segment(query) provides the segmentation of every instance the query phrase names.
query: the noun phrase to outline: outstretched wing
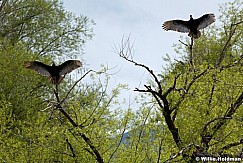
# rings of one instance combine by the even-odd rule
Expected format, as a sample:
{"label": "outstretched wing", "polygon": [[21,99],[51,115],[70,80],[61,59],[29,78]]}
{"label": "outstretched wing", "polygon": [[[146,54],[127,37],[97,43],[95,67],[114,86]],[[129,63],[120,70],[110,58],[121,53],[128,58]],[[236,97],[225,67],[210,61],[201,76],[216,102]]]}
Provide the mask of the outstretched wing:
{"label": "outstretched wing", "polygon": [[65,62],[60,65],[59,66],[59,71],[60,69],[59,73],[60,77],[62,75],[67,75],[65,74],[69,73],[75,69],[77,69],[77,68],[82,66],[82,63],[78,60],[69,60]]}
{"label": "outstretched wing", "polygon": [[215,15],[213,14],[206,14],[197,19],[194,19],[194,21],[197,25],[197,30],[199,30],[205,28],[211,24],[215,22],[216,18],[215,20]]}
{"label": "outstretched wing", "polygon": [[190,32],[189,26],[189,22],[188,21],[178,20],[171,20],[164,22],[162,26],[163,29],[167,31],[170,30],[179,31],[177,32],[182,32],[187,33],[185,32]]}
{"label": "outstretched wing", "polygon": [[48,70],[48,69],[50,66],[44,64],[44,63],[37,61],[25,61],[23,65],[24,68],[31,69],[35,71],[44,76],[46,76],[50,77],[51,75]]}

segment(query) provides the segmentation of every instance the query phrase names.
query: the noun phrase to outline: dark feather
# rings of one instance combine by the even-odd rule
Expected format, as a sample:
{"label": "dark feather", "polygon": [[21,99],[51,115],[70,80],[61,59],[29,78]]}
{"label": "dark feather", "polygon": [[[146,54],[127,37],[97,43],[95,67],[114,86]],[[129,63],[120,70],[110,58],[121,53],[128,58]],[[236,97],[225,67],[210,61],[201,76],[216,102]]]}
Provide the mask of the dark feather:
{"label": "dark feather", "polygon": [[49,78],[53,84],[59,84],[65,76],[68,72],[69,73],[75,69],[82,66],[81,62],[78,60],[68,60],[62,64],[58,66],[57,67],[54,63],[52,66],[50,66],[38,61],[25,61],[23,66],[26,68],[31,69],[35,71],[44,76],[50,77]]}
{"label": "dark feather", "polygon": [[197,26],[197,30],[199,30],[205,28],[215,22],[216,18],[215,20],[215,15],[213,14],[206,14],[204,15],[199,18],[194,20],[196,22]]}
{"label": "dark feather", "polygon": [[65,62],[60,65],[59,66],[59,71],[60,69],[59,75],[66,75],[66,74],[71,72],[75,69],[77,69],[77,68],[82,66],[81,62],[78,60],[69,60]]}
{"label": "dark feather", "polygon": [[189,21],[179,20],[170,20],[163,23],[162,28],[167,31],[169,30],[173,30],[179,32],[189,33],[188,35],[191,37],[196,38],[200,37],[201,34],[199,30],[205,28],[214,22],[215,22],[215,18],[214,14],[206,14],[197,19],[193,19],[191,15],[190,14],[190,19]]}
{"label": "dark feather", "polygon": [[187,27],[189,27],[188,21],[178,20],[171,20],[164,22],[164,24],[162,26],[163,29],[167,31],[169,30],[173,30],[179,32],[184,32],[182,33],[188,32],[191,30]]}
{"label": "dark feather", "polygon": [[50,74],[49,70],[51,66],[50,66],[38,61],[25,61],[23,67],[28,68],[26,69],[31,69],[35,71],[44,76],[50,77],[51,74]]}

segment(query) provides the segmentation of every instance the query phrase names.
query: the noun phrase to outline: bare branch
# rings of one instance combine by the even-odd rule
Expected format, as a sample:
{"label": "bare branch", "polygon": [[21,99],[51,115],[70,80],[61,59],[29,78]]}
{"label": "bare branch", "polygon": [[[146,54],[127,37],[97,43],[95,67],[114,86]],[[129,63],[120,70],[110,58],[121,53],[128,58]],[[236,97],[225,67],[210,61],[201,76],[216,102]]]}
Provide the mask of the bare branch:
{"label": "bare branch", "polygon": [[230,45],[230,42],[235,33],[237,27],[233,24],[231,24],[229,34],[229,36],[224,46],[222,52],[221,50],[220,56],[215,66],[215,67],[219,67],[221,63],[224,59],[225,55],[225,53],[227,49]]}
{"label": "bare branch", "polygon": [[143,64],[137,62],[133,60],[132,53],[132,47],[130,44],[130,39],[128,38],[124,43],[124,39],[122,39],[122,44],[119,50],[117,50],[120,57],[131,63],[135,64],[135,66],[138,66],[146,69],[152,77],[157,85],[156,91],[151,88],[151,86],[144,85],[147,90],[143,90],[136,88],[135,91],[144,92],[148,92],[152,94],[156,100],[165,118],[166,123],[172,135],[175,142],[180,149],[181,143],[181,139],[179,135],[178,129],[175,125],[171,118],[171,113],[169,103],[165,95],[162,95],[162,86],[159,80],[152,70],[147,66]]}
{"label": "bare branch", "polygon": [[[210,68],[208,68],[206,69],[197,75],[195,76],[193,76],[193,78],[188,85],[186,80],[186,82],[184,87],[186,87],[181,89],[182,91],[183,89],[183,92],[181,96],[181,99],[178,100],[175,105],[171,110],[171,112],[177,109],[183,100],[185,99],[186,95],[189,91],[191,87],[197,80],[198,79],[208,72]],[[172,119],[175,119],[176,115],[172,116],[175,117]]]}
{"label": "bare branch", "polygon": [[149,90],[139,89],[140,88],[135,88],[134,91],[143,92],[151,92]]}
{"label": "bare branch", "polygon": [[188,47],[189,45],[185,43],[180,40],[179,41],[179,42]]}
{"label": "bare branch", "polygon": [[194,45],[193,37],[191,37],[191,43],[189,44],[187,44],[183,42],[180,40],[178,41],[187,47],[189,48],[189,62],[193,71],[194,71],[194,66],[193,51],[193,43]]}
{"label": "bare branch", "polygon": [[74,121],[70,116],[62,107],[60,104],[57,104],[56,107],[62,114],[63,112],[63,114],[75,128],[76,127],[78,126],[76,122],[74,122]]}
{"label": "bare branch", "polygon": [[126,120],[122,133],[118,144],[112,154],[111,154],[109,159],[108,162],[109,163],[116,152],[120,146],[122,142],[124,134],[126,130],[126,128],[128,121]]}
{"label": "bare branch", "polygon": [[68,138],[66,138],[66,142],[68,146],[72,153],[72,157],[76,157],[76,155],[73,148],[71,143],[69,142]]}
{"label": "bare branch", "polygon": [[95,155],[96,156],[96,160],[100,163],[104,163],[103,159],[100,154],[99,152],[88,137],[83,133],[81,133],[81,136],[83,139],[89,146]]}
{"label": "bare branch", "polygon": [[162,145],[163,139],[161,137],[159,144],[158,156],[157,163],[161,162],[160,161],[161,154],[162,150]]}
{"label": "bare branch", "polygon": [[189,55],[190,53],[189,57],[189,61],[191,66],[191,69],[195,72],[194,62],[193,49],[193,43],[194,45],[193,37],[191,37],[191,42],[189,48],[189,53],[190,51]]}
{"label": "bare branch", "polygon": [[137,152],[139,144],[141,140],[142,135],[144,130],[144,126],[146,125],[147,120],[149,117],[150,113],[152,109],[152,106],[148,111],[147,115],[146,116],[143,121],[143,123],[144,124],[140,125],[140,130],[137,142],[135,148],[135,158],[134,162],[136,163],[137,161],[136,162],[137,158],[137,153],[139,152]]}
{"label": "bare branch", "polygon": [[232,24],[232,25],[236,26],[242,23],[243,23],[243,21],[240,21],[240,22]]}
{"label": "bare branch", "polygon": [[[66,99],[68,95],[78,82],[82,80],[88,73],[92,71],[92,70],[89,71],[77,81],[75,83],[71,89],[69,91],[65,98],[60,102],[60,99],[58,93],[58,85],[54,85],[56,86],[56,89],[54,89],[54,93],[56,97],[57,101],[57,105],[55,106],[68,120],[73,126],[74,127],[78,127],[78,126],[80,127],[80,129],[84,126],[79,126],[76,122],[74,122],[74,121],[70,116],[63,108],[61,105],[62,101],[63,103],[65,99]],[[96,160],[100,163],[104,163],[103,158],[102,158],[100,153],[99,152],[93,144],[91,140],[84,134],[86,133],[80,133],[80,135],[83,139],[88,145],[94,154],[96,158]],[[70,148],[72,151],[71,147]]]}
{"label": "bare branch", "polygon": [[182,154],[183,154],[184,151],[193,145],[192,143],[190,144],[189,144],[182,148],[178,153],[173,156],[169,157],[171,158],[165,161],[167,163],[168,163],[172,160],[176,158]]}
{"label": "bare branch", "polygon": [[231,117],[217,117],[213,119],[206,123],[203,127],[201,133],[202,136],[203,134],[204,133],[205,133],[207,129],[207,128],[209,125],[217,120],[226,119],[231,119]]}
{"label": "bare branch", "polygon": [[[64,31],[55,37],[51,40],[50,41],[50,42],[45,45],[38,53],[38,55],[42,56],[46,53],[47,53],[46,49],[52,46],[53,46],[53,45],[57,40],[70,33],[74,32],[79,28],[76,28],[72,29],[68,31]],[[61,47],[59,44],[58,47]]]}
{"label": "bare branch", "polygon": [[[203,127],[200,136],[201,134],[201,141],[208,149],[209,145],[208,145],[212,138],[212,137],[217,130],[212,130],[212,131],[211,133],[206,131],[209,125],[214,122],[218,120],[219,120],[220,123],[222,121],[220,120],[231,119],[231,117],[217,117],[213,119],[205,124]],[[218,124],[217,122],[216,126]]]}
{"label": "bare branch", "polygon": [[213,146],[220,143],[224,142],[224,140],[228,138],[233,132],[234,131],[230,131],[229,133],[222,138],[219,139],[221,140],[216,140],[218,141],[209,145],[212,146]]}
{"label": "bare branch", "polygon": [[231,143],[223,147],[219,150],[220,152],[219,151],[220,155],[224,150],[227,150],[233,147],[237,146],[241,144],[243,144],[243,139],[239,139],[241,140],[238,142]]}
{"label": "bare branch", "polygon": [[[224,116],[225,117],[232,118],[233,115],[239,107],[243,102],[243,93],[241,93],[241,94],[235,102],[236,103],[231,104],[231,105],[227,110]],[[223,124],[225,124],[225,121],[219,121],[213,128],[213,129],[215,132],[219,129],[220,129]]]}
{"label": "bare branch", "polygon": [[128,39],[124,42],[123,38],[121,44],[122,44],[119,50],[117,50],[120,57],[131,63],[135,64],[135,66],[137,66],[145,68],[154,79],[156,83],[158,86],[159,91],[157,92],[160,94],[162,94],[162,87],[160,83],[160,82],[157,77],[154,73],[153,70],[152,70],[147,66],[143,64],[135,62],[133,59],[133,52],[132,54],[133,45],[130,44],[130,40],[129,36]]}
{"label": "bare branch", "polygon": [[174,78],[174,81],[172,86],[164,93],[163,92],[163,96],[167,96],[171,91],[175,89],[177,80],[181,74],[177,74]]}
{"label": "bare branch", "polygon": [[215,90],[216,76],[214,73],[212,76],[213,81],[211,91],[208,102],[208,106],[209,108],[212,101],[213,95]]}
{"label": "bare branch", "polygon": [[65,101],[70,93],[79,82],[87,75],[94,70],[90,70],[84,74],[80,79],[76,81],[72,87],[71,87],[66,95],[62,100],[60,103],[61,104]]}

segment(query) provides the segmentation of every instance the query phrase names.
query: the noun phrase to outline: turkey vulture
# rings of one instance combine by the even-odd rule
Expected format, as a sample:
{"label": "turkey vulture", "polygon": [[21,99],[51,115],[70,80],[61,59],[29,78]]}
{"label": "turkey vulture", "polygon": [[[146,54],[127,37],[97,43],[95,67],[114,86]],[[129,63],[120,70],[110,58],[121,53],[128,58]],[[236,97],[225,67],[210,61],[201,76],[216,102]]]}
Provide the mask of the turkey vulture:
{"label": "turkey vulture", "polygon": [[67,61],[66,61],[60,65],[56,66],[54,62],[53,62],[52,66],[50,66],[38,61],[25,61],[23,66],[26,68],[31,69],[36,71],[40,74],[44,76],[50,77],[49,78],[53,84],[59,84],[65,76],[65,75],[69,73],[75,69],[82,66],[81,62],[78,60],[69,60]]}
{"label": "turkey vulture", "polygon": [[189,21],[179,20],[170,20],[163,23],[162,27],[165,31],[172,30],[185,33],[190,33],[187,35],[196,39],[200,37],[201,33],[199,30],[205,28],[214,22],[215,22],[215,15],[211,13],[212,14],[206,14],[197,19],[193,19],[192,16],[193,15],[190,15],[190,19]]}

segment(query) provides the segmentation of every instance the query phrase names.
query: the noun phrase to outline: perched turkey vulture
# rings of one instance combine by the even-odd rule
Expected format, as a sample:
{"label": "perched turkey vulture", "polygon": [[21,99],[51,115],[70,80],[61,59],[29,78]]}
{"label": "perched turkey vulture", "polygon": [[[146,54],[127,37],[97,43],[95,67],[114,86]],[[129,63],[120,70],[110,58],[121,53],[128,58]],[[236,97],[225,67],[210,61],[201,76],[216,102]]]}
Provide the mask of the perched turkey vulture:
{"label": "perched turkey vulture", "polygon": [[49,78],[53,84],[59,84],[65,76],[65,75],[69,73],[75,69],[82,66],[81,62],[78,60],[70,60],[66,61],[57,67],[54,62],[53,62],[52,66],[50,66],[38,61],[25,61],[23,66],[26,68],[31,69],[36,71],[40,74],[44,76],[50,77]]}
{"label": "perched turkey vulture", "polygon": [[196,39],[200,37],[201,33],[199,30],[205,28],[214,22],[215,22],[215,15],[211,13],[212,14],[206,14],[197,19],[193,19],[192,16],[193,15],[190,15],[190,19],[189,21],[177,20],[170,20],[163,23],[162,27],[165,31],[172,30],[180,32],[189,33],[188,36],[192,37]]}

